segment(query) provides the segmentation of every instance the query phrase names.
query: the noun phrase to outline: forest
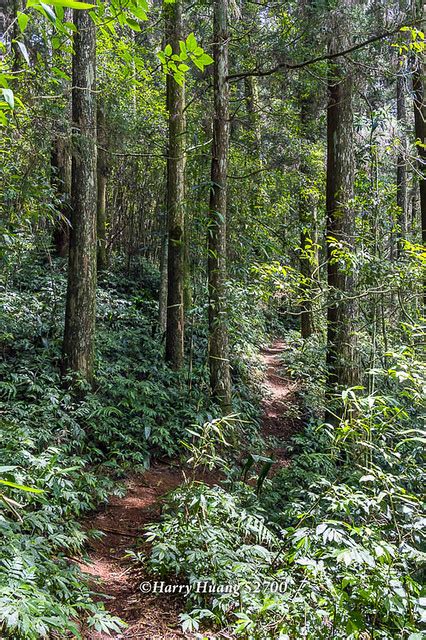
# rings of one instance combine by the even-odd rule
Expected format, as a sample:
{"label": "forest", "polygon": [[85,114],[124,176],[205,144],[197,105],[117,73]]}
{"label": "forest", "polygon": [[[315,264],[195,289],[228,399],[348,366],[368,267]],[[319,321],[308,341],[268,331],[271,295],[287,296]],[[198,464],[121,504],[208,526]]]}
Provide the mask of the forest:
{"label": "forest", "polygon": [[426,150],[425,3],[415,0],[0,0],[0,637],[6,640],[68,639],[421,640],[426,637],[424,466],[426,374]]}

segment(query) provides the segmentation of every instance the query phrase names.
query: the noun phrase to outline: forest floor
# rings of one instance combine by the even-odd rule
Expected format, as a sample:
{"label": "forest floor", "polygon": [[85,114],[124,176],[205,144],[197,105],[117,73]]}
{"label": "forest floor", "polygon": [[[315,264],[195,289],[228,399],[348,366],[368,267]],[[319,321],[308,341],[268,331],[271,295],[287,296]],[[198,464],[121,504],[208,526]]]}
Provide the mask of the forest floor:
{"label": "forest floor", "polygon": [[[108,610],[125,621],[129,626],[120,634],[115,634],[115,638],[138,640],[176,640],[195,636],[180,632],[178,616],[185,609],[183,596],[175,594],[141,594],[140,584],[150,578],[126,556],[127,550],[134,548],[136,540],[142,538],[146,524],[159,520],[164,496],[181,484],[187,476],[212,484],[219,480],[214,474],[203,474],[197,473],[196,477],[175,465],[155,463],[151,469],[143,474],[135,474],[127,479],[125,497],[112,497],[107,505],[86,522],[87,528],[99,530],[104,533],[101,539],[90,543],[89,563],[80,563],[80,568],[91,576],[92,586],[101,596]],[[285,347],[282,341],[278,340],[261,352],[261,361],[265,368],[262,433],[272,444],[268,452],[276,461],[274,468],[290,464],[283,445],[298,428],[298,420],[293,417],[297,402],[296,395],[297,383],[283,377],[279,357]],[[105,640],[112,637],[105,634],[89,631],[85,635],[86,640]],[[230,635],[205,635],[211,638],[230,638]]]}

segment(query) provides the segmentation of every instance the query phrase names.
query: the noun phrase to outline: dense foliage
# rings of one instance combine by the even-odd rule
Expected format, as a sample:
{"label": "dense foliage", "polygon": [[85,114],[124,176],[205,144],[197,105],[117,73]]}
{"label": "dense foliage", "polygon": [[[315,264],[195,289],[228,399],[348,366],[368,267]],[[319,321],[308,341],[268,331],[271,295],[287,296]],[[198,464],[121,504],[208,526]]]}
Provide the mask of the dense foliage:
{"label": "dense foliage", "polygon": [[[194,586],[187,600],[188,612],[181,615],[184,628],[197,630],[202,624],[213,624],[249,639],[282,638],[362,638],[367,637],[420,639],[425,612],[421,589],[424,567],[424,514],[419,497],[425,479],[421,467],[425,440],[423,431],[418,428],[425,385],[425,368],[412,345],[406,345],[399,353],[389,355],[388,369],[371,372],[380,379],[380,390],[371,396],[355,390],[344,394],[345,413],[337,428],[312,420],[304,432],[294,437],[290,446],[294,456],[292,463],[264,483],[260,499],[252,486],[234,480],[238,469],[232,468],[227,488],[210,487],[202,483],[193,483],[179,488],[170,497],[162,521],[150,527],[146,538],[152,543],[148,564],[155,575],[176,576]],[[212,439],[221,442],[217,434],[212,433]],[[211,458],[197,461],[211,464]]]}
{"label": "dense foliage", "polygon": [[[113,271],[105,273],[98,291],[98,335],[99,343],[96,386],[89,390],[83,381],[74,393],[61,382],[59,366],[65,280],[62,261],[50,262],[46,273],[47,254],[27,249],[20,262],[8,276],[1,294],[2,350],[0,393],[1,405],[1,479],[5,484],[0,495],[3,500],[1,562],[1,597],[0,618],[11,638],[40,638],[49,630],[69,631],[79,637],[77,619],[82,619],[98,630],[119,629],[121,624],[96,604],[75,563],[75,557],[82,553],[89,537],[100,532],[83,530],[78,521],[112,494],[122,492],[121,479],[126,470],[149,467],[151,457],[173,457],[179,455],[187,428],[195,422],[202,424],[214,408],[209,402],[206,372],[201,355],[205,340],[204,330],[194,330],[194,363],[191,371],[175,373],[166,366],[161,355],[161,338],[156,331],[155,299],[158,292],[158,272],[145,261],[138,262],[130,274],[117,262]],[[238,405],[241,416],[256,422],[259,409],[247,384],[247,369],[251,361],[244,357],[240,361],[241,375],[236,374],[235,384],[240,390]]]}
{"label": "dense foliage", "polygon": [[[90,529],[91,514],[113,495],[121,495],[129,473],[142,473],[159,460],[216,479],[214,483],[187,481],[167,497],[162,518],[148,526],[146,539],[128,553],[153,576],[193,585],[179,618],[185,633],[223,632],[247,639],[421,640],[424,633],[424,465],[426,198],[426,103],[424,9],[416,0],[261,2],[217,0],[203,2],[128,0],[0,0],[0,436],[0,636],[14,640],[89,637],[96,631],[120,635],[124,625],[78,567],[92,540],[103,535]],[[293,437],[262,432],[262,401],[269,402],[260,350],[277,337],[280,345],[280,379],[294,382],[295,393],[275,418]]]}

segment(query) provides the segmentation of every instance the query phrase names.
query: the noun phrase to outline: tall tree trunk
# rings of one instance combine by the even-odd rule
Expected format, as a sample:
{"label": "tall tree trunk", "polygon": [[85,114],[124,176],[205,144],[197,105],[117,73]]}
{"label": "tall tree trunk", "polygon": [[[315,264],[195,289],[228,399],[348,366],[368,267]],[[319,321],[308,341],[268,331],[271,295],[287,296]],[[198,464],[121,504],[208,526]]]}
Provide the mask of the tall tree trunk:
{"label": "tall tree trunk", "polygon": [[308,338],[315,332],[314,323],[313,306],[311,294],[316,252],[316,245],[313,230],[315,218],[315,204],[311,196],[307,195],[309,184],[309,167],[306,156],[309,147],[307,138],[308,136],[309,124],[308,103],[306,99],[301,98],[300,113],[301,134],[302,140],[305,144],[302,144],[302,153],[300,165],[300,176],[301,182],[299,196],[300,247],[301,252],[300,257],[300,268],[304,281],[303,286],[305,297],[303,301],[300,318],[301,324],[301,334],[303,338]]}
{"label": "tall tree trunk", "polygon": [[229,411],[231,406],[231,388],[227,318],[226,273],[227,201],[227,177],[229,138],[229,88],[227,79],[228,71],[228,0],[214,0],[214,33],[213,37],[214,69],[214,112],[210,195],[208,229],[208,277],[209,299],[209,355],[210,383],[212,395],[221,405],[225,412]]}
{"label": "tall tree trunk", "polygon": [[262,208],[264,207],[263,178],[262,144],[261,123],[259,113],[259,94],[258,79],[255,77],[246,77],[244,81],[245,98],[248,118],[248,125],[253,137],[252,143],[253,147],[254,163],[254,174],[252,180],[252,191],[251,206],[256,216],[262,213]]}
{"label": "tall tree trunk", "polygon": [[259,113],[259,94],[258,81],[256,77],[247,76],[244,80],[244,84],[245,98],[247,109],[249,125],[253,133],[255,154],[256,154],[256,160],[260,167],[262,166],[261,147],[262,143]]}
{"label": "tall tree trunk", "polygon": [[98,272],[105,270],[107,266],[106,229],[106,205],[107,185],[108,169],[106,149],[107,143],[105,112],[105,106],[102,101],[98,101],[97,110],[97,211],[97,268]]}
{"label": "tall tree trunk", "polygon": [[[351,203],[354,179],[352,89],[352,80],[344,67],[343,61],[339,58],[329,63],[328,71],[327,150],[327,176],[326,199],[327,225],[327,259],[329,296],[327,314],[327,352],[328,388],[331,393],[339,386],[349,386],[354,384],[357,370],[354,357],[355,337],[353,329],[354,315],[354,304],[348,297],[353,293],[353,282],[350,265],[347,269],[341,266],[338,256],[339,251],[348,252],[353,251],[354,225],[354,214]],[[338,37],[344,30],[341,16],[337,15],[333,26],[329,44],[329,52],[332,53],[348,44],[346,38]]]}
{"label": "tall tree trunk", "polygon": [[406,137],[405,133],[406,119],[405,88],[405,81],[403,75],[399,75],[397,79],[397,96],[396,100],[397,106],[397,119],[401,149],[398,155],[397,161],[396,192],[396,196],[398,211],[398,253],[401,251],[402,241],[406,238],[407,218],[407,177],[406,154]]}
{"label": "tall tree trunk", "polygon": [[426,151],[425,147],[426,141],[426,127],[425,90],[424,83],[425,85],[424,63],[417,62],[413,72],[413,85],[414,105],[415,127],[416,140],[419,144],[417,146],[419,160],[418,165],[421,219],[422,239],[423,243],[426,244]]}
{"label": "tall tree trunk", "polygon": [[[61,79],[61,89],[67,97],[63,115],[59,121],[51,144],[51,183],[57,199],[57,216],[54,222],[52,234],[52,241],[54,252],[61,257],[65,257],[68,252],[71,210],[70,205],[71,181],[71,136],[70,132],[71,110],[71,79]],[[64,11],[64,20],[72,23],[73,10],[67,7]],[[71,72],[71,59],[69,59],[69,69],[67,60],[67,71]],[[53,50],[50,54],[53,65]]]}
{"label": "tall tree trunk", "polygon": [[[420,144],[417,145],[420,204],[420,212],[421,238],[422,244],[426,246],[426,146],[426,119],[425,96],[425,82],[424,63],[418,62],[418,66],[414,69],[413,76],[414,112],[416,141]],[[424,306],[426,309],[426,282],[424,282],[423,291]]]}
{"label": "tall tree trunk", "polygon": [[160,258],[160,279],[159,302],[159,324],[161,337],[163,338],[165,334],[167,326],[167,301],[168,279],[168,242],[167,221],[164,221],[164,229],[162,229],[161,249]]}
{"label": "tall tree trunk", "polygon": [[64,136],[59,135],[52,141],[51,156],[51,183],[58,201],[58,218],[55,223],[52,236],[52,240],[55,252],[58,256],[65,257],[68,251],[70,206],[71,170],[70,146],[64,130]]}
{"label": "tall tree trunk", "polygon": [[[184,108],[185,102],[185,88],[177,83],[172,75],[167,75],[167,105],[169,116],[169,141],[167,167],[167,187],[168,243],[168,285],[167,308],[166,347],[165,353],[166,359],[171,365],[176,370],[182,367],[184,358],[184,307],[183,303],[184,285],[184,209],[185,187],[185,137],[186,125]],[[164,7],[166,23],[166,42],[171,45],[174,53],[180,53],[179,41],[182,37],[182,9],[181,0],[175,0],[175,3],[166,3]]]}
{"label": "tall tree trunk", "polygon": [[96,225],[97,203],[96,170],[96,37],[95,26],[87,11],[74,10],[74,23],[77,29],[74,39],[72,106],[72,116],[74,131],[72,169],[71,206],[72,206],[64,340],[63,345],[63,371],[76,372],[91,383],[93,374],[96,279]]}
{"label": "tall tree trunk", "polygon": [[[424,56],[413,59],[413,71],[412,75],[414,104],[414,115],[415,133],[417,145],[419,185],[420,207],[421,241],[424,246],[426,246],[426,108],[425,101],[426,97],[425,82],[425,60]],[[425,2],[421,0],[415,6],[416,19],[420,19],[424,18],[425,12]],[[426,308],[426,280],[423,281],[423,301],[424,311]]]}
{"label": "tall tree trunk", "polygon": [[[407,181],[407,149],[406,120],[406,102],[405,98],[406,88],[406,83],[404,75],[406,70],[406,63],[404,67],[399,69],[396,86],[396,98],[397,116],[398,136],[400,140],[400,150],[398,154],[397,161],[396,190],[396,197],[398,212],[397,222],[399,227],[397,237],[397,254],[400,255],[403,245],[403,241],[406,237],[408,228],[408,204]],[[399,20],[402,21],[407,18],[407,5],[406,0],[398,0]],[[399,56],[397,56],[397,64],[399,64]],[[391,246],[391,252],[394,247]]]}
{"label": "tall tree trunk", "polygon": [[18,12],[23,9],[21,0],[11,0],[12,8],[12,19],[16,21],[13,22],[11,37],[12,41],[13,60],[12,67],[12,71],[15,72],[19,71],[19,69],[23,60],[20,48],[16,41],[20,33],[19,26],[16,19]]}

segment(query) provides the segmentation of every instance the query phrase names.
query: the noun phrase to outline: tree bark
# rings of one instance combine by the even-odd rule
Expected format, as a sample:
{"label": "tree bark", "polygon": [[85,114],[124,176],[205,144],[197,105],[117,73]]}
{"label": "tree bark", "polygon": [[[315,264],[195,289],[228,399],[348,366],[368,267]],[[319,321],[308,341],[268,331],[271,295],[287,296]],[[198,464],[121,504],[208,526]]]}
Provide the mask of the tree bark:
{"label": "tree bark", "polygon": [[406,236],[407,222],[407,177],[406,154],[406,137],[405,133],[406,119],[405,88],[405,83],[403,75],[399,75],[397,79],[397,96],[396,100],[397,104],[397,121],[398,125],[401,150],[397,158],[396,196],[398,211],[398,243],[397,248],[399,254],[401,249],[402,243]]}
{"label": "tree bark", "polygon": [[208,278],[209,300],[209,355],[210,385],[213,398],[218,401],[225,412],[229,412],[231,405],[231,386],[229,356],[229,343],[227,321],[226,278],[227,196],[227,179],[229,136],[229,88],[227,79],[228,73],[228,0],[214,0],[214,33],[213,37],[214,77],[214,110],[210,197],[208,227]]}
{"label": "tree bark", "polygon": [[302,287],[306,298],[303,300],[300,318],[301,324],[301,334],[302,338],[309,338],[315,331],[314,323],[313,306],[311,295],[311,285],[313,278],[316,251],[315,244],[315,239],[312,229],[314,225],[315,211],[315,204],[307,193],[309,178],[309,168],[306,157],[308,150],[307,145],[303,145],[303,142],[307,142],[307,138],[309,127],[309,123],[308,104],[306,99],[301,98],[300,113],[300,118],[302,142],[302,154],[300,165],[300,174],[301,182],[299,196],[300,247],[301,252],[300,257],[300,270],[304,281]]}
{"label": "tree bark", "polygon": [[415,130],[416,140],[420,143],[417,147],[419,161],[418,163],[419,181],[420,203],[421,218],[422,240],[423,244],[426,244],[426,147],[426,120],[425,97],[425,90],[424,86],[425,82],[424,63],[418,63],[413,73],[414,114],[415,118]]}
{"label": "tree bark", "polygon": [[161,242],[160,267],[160,278],[159,301],[159,324],[161,337],[164,338],[167,326],[167,301],[168,279],[168,241],[167,222],[165,222]]}
{"label": "tree bark", "polygon": [[63,372],[75,372],[91,383],[93,375],[96,279],[96,224],[97,202],[96,167],[96,34],[94,22],[86,11],[74,10],[74,23],[77,30],[74,39],[72,106],[72,116],[74,132],[73,141],[71,202],[72,208],[64,339],[63,344]]}
{"label": "tree bark", "polygon": [[[185,88],[177,83],[172,75],[167,75],[167,100],[169,136],[169,141],[167,167],[167,187],[168,245],[168,279],[166,345],[165,358],[176,371],[182,367],[184,359],[184,265],[184,209],[185,187],[185,139],[186,125],[184,108],[185,102]],[[182,9],[181,0],[175,0],[175,3],[166,3],[164,7],[166,22],[166,42],[171,45],[174,53],[180,53],[179,42],[182,38]]]}
{"label": "tree bark", "polygon": [[[415,125],[415,134],[417,143],[419,185],[420,207],[421,241],[424,246],[426,246],[426,146],[426,122],[425,93],[425,78],[424,63],[418,63],[413,72],[414,115]],[[426,310],[426,280],[423,283],[423,305]]]}
{"label": "tree bark", "polygon": [[52,236],[52,240],[55,253],[61,257],[65,257],[68,251],[69,235],[70,202],[71,174],[71,163],[69,142],[64,131],[63,137],[59,135],[52,141],[51,156],[51,183],[58,201],[58,218],[55,223]]}
{"label": "tree bark", "polygon": [[[326,198],[327,226],[327,268],[329,296],[327,314],[327,384],[329,392],[333,393],[338,386],[352,386],[355,382],[357,368],[355,363],[354,304],[348,297],[353,291],[353,281],[350,264],[345,268],[338,253],[349,254],[353,251],[354,227],[354,214],[351,203],[353,194],[354,172],[353,137],[352,84],[352,79],[344,67],[341,59],[337,58],[328,63],[327,154],[327,175]],[[348,45],[344,38],[337,36],[345,31],[341,15],[337,15],[328,47],[330,54]]]}
{"label": "tree bark", "polygon": [[106,230],[106,204],[108,171],[107,156],[104,150],[107,145],[106,125],[105,116],[105,105],[100,101],[98,101],[97,110],[97,204],[97,271],[100,272],[107,268]]}

